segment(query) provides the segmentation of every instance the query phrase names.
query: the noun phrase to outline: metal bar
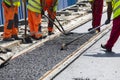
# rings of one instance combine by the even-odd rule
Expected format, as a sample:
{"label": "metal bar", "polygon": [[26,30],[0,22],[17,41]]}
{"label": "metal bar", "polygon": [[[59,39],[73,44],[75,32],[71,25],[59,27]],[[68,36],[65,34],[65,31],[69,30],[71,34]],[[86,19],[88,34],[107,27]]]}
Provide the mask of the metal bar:
{"label": "metal bar", "polygon": [[66,47],[75,41],[84,36],[87,34],[91,33],[92,32],[101,27],[105,25],[105,23],[97,27],[92,29],[88,32],[74,39],[67,43],[63,43],[61,47],[61,50],[64,50],[65,48]]}
{"label": "metal bar", "polygon": [[27,26],[26,21],[27,23],[26,17],[27,19],[26,11],[27,13],[26,6],[26,0],[24,3],[24,13],[25,25],[25,33],[24,33],[26,37],[27,33]]}
{"label": "metal bar", "polygon": [[56,27],[61,33],[66,34],[54,23],[52,19],[51,19],[47,16],[44,14],[44,16],[50,20]]}

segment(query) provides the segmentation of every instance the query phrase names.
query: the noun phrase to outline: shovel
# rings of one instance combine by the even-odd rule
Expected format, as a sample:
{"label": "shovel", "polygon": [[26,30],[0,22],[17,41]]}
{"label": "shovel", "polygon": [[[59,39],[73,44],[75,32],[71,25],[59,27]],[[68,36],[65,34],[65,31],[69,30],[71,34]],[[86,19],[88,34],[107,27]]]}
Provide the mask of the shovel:
{"label": "shovel", "polygon": [[26,21],[27,17],[27,14],[26,16],[27,11],[26,6],[26,1],[24,1],[24,15],[25,19],[24,17],[25,21],[25,25],[24,36],[22,37],[24,37],[22,41],[24,43],[32,43],[33,42],[30,36],[31,35],[27,35],[27,19]]}

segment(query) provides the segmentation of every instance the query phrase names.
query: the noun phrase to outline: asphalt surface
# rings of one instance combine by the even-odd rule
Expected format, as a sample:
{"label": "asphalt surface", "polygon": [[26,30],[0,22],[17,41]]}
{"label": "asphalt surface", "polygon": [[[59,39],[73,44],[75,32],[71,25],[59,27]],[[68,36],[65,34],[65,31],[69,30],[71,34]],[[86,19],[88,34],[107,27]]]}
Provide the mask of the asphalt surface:
{"label": "asphalt surface", "polygon": [[63,43],[65,43],[70,41],[77,37],[78,37],[83,34],[85,33],[80,34],[82,33],[75,33],[68,36],[65,36],[63,35],[60,37],[50,41],[46,42],[43,46],[39,47],[32,51],[28,53],[20,55],[20,56],[10,61],[9,64],[0,69],[0,80],[38,80],[40,77],[57,64],[70,54],[74,51],[95,34],[88,34],[85,36],[76,41],[70,45],[69,45],[67,50],[63,50],[63,51],[60,50],[62,42]]}
{"label": "asphalt surface", "polygon": [[[2,68],[0,68],[0,80],[37,80],[49,70],[51,69],[57,64],[70,54],[74,51],[89,39],[94,35],[96,34],[88,34],[69,45],[67,50],[63,50],[63,51],[60,50],[62,43],[65,43],[70,41],[76,38],[77,37],[79,37],[87,32],[87,29],[91,27],[91,21],[86,24],[82,26],[77,29],[73,30],[74,34],[68,35],[70,36],[65,36],[63,35],[58,38],[55,39],[47,42],[42,46],[37,48],[34,50],[28,53],[24,54],[21,55],[14,59],[10,61],[8,65],[7,65]],[[102,20],[103,22],[105,21],[103,20]]]}
{"label": "asphalt surface", "polygon": [[60,50],[62,43],[65,43],[70,41],[76,38],[76,37],[80,37],[81,35],[86,34],[87,30],[87,29],[91,27],[91,21],[86,24],[82,26],[77,29],[73,30],[74,34],[68,35],[70,36],[65,36],[63,35],[58,38],[55,39],[47,42],[42,46],[37,48],[34,50],[28,53],[24,54],[21,55],[14,59],[9,62],[9,64],[2,68],[0,68],[0,80],[37,80],[49,70],[51,69],[57,64],[70,54],[74,51],[89,39],[94,35],[96,34],[88,34],[69,45],[67,50],[63,50],[63,51]]}

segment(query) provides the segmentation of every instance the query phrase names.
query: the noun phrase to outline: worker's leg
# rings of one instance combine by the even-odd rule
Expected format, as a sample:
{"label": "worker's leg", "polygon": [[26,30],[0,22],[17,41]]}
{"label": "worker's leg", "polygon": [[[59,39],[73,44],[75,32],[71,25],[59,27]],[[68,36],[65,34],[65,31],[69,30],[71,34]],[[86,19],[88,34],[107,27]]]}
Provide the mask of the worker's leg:
{"label": "worker's leg", "polygon": [[3,2],[2,5],[4,9],[4,20],[5,18],[4,29],[3,40],[6,41],[13,41],[13,39],[11,37],[12,33],[12,29],[14,21],[13,22],[14,16],[14,9]]}
{"label": "worker's leg", "polygon": [[39,30],[39,26],[41,23],[41,14],[37,13],[33,13],[33,16],[34,26],[35,38],[37,39],[41,38],[40,39],[42,38],[42,34],[37,30]]}
{"label": "worker's leg", "polygon": [[30,27],[31,36],[34,36],[35,39],[42,39],[42,34],[38,32],[40,31],[38,31],[41,18],[41,15],[39,13],[33,12],[29,10],[28,14],[30,15],[28,15],[29,19],[28,18]]}
{"label": "worker's leg", "polygon": [[113,25],[112,29],[109,40],[108,40],[106,45],[104,46],[108,49],[112,49],[112,48],[117,40],[120,34],[120,16],[116,18],[113,20]]}
{"label": "worker's leg", "polygon": [[[49,23],[48,23],[48,35],[50,35],[53,34],[53,23],[55,19],[55,16],[56,16],[56,12],[52,12],[52,11],[48,10],[48,16],[52,21],[49,20]],[[52,22],[53,21],[53,22]]]}
{"label": "worker's leg", "polygon": [[35,36],[34,27],[33,28],[34,25],[33,20],[32,11],[28,10],[28,20],[30,31],[30,33],[32,37]]}
{"label": "worker's leg", "polygon": [[21,40],[18,36],[18,7],[15,7],[14,10],[14,26],[12,28],[12,37],[16,40]]}
{"label": "worker's leg", "polygon": [[[92,9],[93,13],[92,11],[93,16],[93,20],[92,24],[93,28],[100,26],[102,14],[103,6],[103,0],[95,0],[93,4],[93,11]],[[100,28],[96,29],[99,31],[100,31]]]}

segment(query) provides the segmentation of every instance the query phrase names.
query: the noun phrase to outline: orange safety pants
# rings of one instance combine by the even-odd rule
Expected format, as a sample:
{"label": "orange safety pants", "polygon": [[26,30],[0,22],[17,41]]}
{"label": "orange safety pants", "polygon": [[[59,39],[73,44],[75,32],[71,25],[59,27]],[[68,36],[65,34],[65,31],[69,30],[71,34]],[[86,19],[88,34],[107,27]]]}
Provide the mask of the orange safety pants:
{"label": "orange safety pants", "polygon": [[56,11],[51,11],[50,9],[52,5],[53,0],[44,0],[46,1],[45,6],[43,9],[45,9],[43,10],[48,12],[48,17],[52,19],[53,21],[52,23],[49,19],[48,26],[48,31],[52,32],[53,30],[53,23],[55,19],[56,13]]}
{"label": "orange safety pants", "polygon": [[9,6],[3,2],[2,5],[4,9],[4,20],[5,18],[4,27],[4,31],[3,38],[11,38],[12,35],[18,35],[18,7],[13,7]]}
{"label": "orange safety pants", "polygon": [[35,38],[38,38],[42,36],[42,34],[40,34],[38,30],[39,30],[39,26],[41,22],[41,14],[34,12],[30,10],[28,10],[28,21],[30,30],[31,36],[35,36]]}

